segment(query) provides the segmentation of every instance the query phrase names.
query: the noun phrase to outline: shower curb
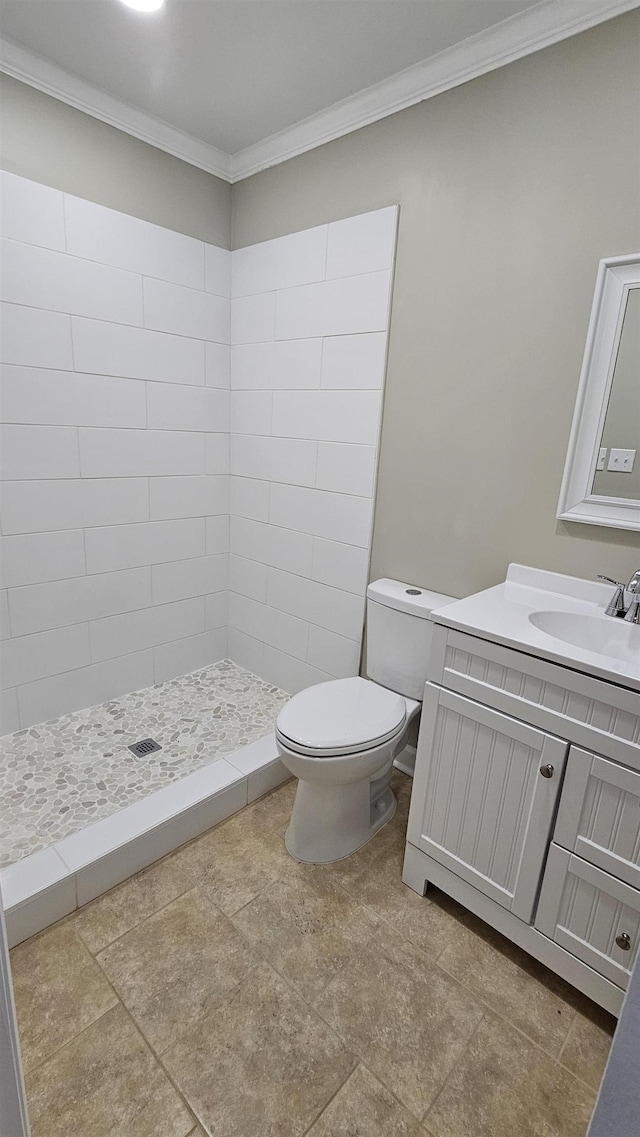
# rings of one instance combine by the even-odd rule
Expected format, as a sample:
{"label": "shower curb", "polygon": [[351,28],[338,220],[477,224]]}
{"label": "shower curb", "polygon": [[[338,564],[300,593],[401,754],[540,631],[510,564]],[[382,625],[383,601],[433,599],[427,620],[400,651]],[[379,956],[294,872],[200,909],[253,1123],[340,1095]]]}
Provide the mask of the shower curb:
{"label": "shower curb", "polygon": [[13,947],[102,894],[193,838],[222,821],[288,779],[290,775],[278,758],[275,736],[272,732],[255,742],[217,760],[67,837],[0,870],[0,881],[9,946]]}

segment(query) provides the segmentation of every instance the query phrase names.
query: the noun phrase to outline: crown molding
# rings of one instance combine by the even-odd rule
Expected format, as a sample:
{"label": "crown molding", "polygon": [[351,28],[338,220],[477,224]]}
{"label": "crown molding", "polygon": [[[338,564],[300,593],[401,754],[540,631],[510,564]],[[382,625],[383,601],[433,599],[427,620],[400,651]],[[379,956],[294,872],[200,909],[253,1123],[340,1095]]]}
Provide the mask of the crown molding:
{"label": "crown molding", "polygon": [[236,153],[231,160],[231,181],[236,182],[294,157],[457,86],[640,6],[640,0],[544,0],[538,4],[499,23],[300,122]]}
{"label": "crown molding", "polygon": [[231,182],[231,159],[228,154],[198,139],[78,78],[41,56],[5,38],[0,36],[0,71],[9,75],[171,155],[226,181]]}
{"label": "crown molding", "polygon": [[206,143],[76,77],[50,61],[0,36],[0,70],[102,121],[232,184],[290,159],[532,53],[577,34],[625,12],[640,7],[640,0],[546,0],[421,62],[231,156]]}

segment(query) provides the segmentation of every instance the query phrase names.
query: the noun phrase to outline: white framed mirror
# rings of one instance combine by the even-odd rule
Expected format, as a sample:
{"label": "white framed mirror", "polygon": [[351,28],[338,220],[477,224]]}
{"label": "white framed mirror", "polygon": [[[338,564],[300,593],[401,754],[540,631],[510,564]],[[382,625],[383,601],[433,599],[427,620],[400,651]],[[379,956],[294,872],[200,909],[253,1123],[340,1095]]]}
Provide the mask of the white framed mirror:
{"label": "white framed mirror", "polygon": [[603,259],[599,266],[579,386],[557,513],[558,519],[628,529],[640,530],[640,253]]}

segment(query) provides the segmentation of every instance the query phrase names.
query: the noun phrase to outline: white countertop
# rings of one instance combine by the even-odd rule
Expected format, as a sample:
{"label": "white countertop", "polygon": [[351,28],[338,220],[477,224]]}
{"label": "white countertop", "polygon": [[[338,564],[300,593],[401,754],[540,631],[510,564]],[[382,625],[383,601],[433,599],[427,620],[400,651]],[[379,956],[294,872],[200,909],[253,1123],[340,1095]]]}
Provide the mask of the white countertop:
{"label": "white countertop", "polygon": [[[605,608],[613,596],[614,586],[513,564],[509,568],[504,583],[435,610],[431,617],[436,623],[499,643],[635,690],[640,691],[640,627],[627,624],[621,632],[632,647],[627,646],[622,659],[567,642],[536,627],[530,617],[540,613],[567,613],[606,621],[614,626],[621,621],[605,615]],[[613,632],[621,629],[605,627],[602,631]]]}

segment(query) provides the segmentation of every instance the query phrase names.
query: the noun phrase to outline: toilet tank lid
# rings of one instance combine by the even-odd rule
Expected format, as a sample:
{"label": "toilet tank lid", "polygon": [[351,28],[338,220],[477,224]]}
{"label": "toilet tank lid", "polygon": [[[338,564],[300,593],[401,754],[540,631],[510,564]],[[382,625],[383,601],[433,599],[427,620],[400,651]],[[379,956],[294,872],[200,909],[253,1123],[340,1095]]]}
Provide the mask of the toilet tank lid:
{"label": "toilet tank lid", "polygon": [[387,578],[383,578],[369,584],[367,591],[367,598],[382,605],[422,618],[429,618],[432,611],[448,604],[453,603],[455,598]]}

